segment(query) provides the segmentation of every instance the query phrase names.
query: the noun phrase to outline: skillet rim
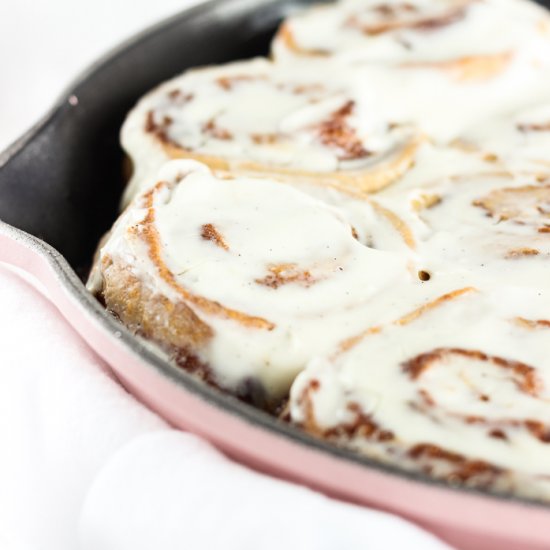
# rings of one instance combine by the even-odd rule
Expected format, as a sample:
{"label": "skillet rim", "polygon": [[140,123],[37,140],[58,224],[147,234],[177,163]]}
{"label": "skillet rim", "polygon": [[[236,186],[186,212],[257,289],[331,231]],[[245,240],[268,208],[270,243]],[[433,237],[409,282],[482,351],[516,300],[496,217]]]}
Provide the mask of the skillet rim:
{"label": "skillet rim", "polygon": [[[107,312],[89,292],[63,255],[50,245],[37,237],[0,220],[0,232],[25,246],[44,259],[52,270],[62,288],[110,337],[119,340],[130,354],[148,368],[152,369],[178,387],[180,391],[186,391],[224,412],[234,415],[240,420],[285,439],[293,444],[302,445],[311,450],[327,454],[333,458],[371,469],[381,474],[430,487],[493,500],[503,504],[513,504],[550,512],[550,502],[490,491],[450,483],[442,479],[436,479],[420,472],[408,471],[397,466],[384,463],[320,439],[293,425],[241,401],[229,393],[222,392],[174,365],[164,358],[162,352],[143,339],[133,334],[112,315]],[[199,2],[160,21],[131,36],[106,52],[76,77],[65,89],[47,112],[19,138],[0,153],[0,171],[39,136],[42,131],[49,126],[74,94],[75,89],[89,85],[97,72],[126,54],[136,46],[173,26],[215,10],[228,1],[226,0],[199,0]],[[236,5],[240,11],[251,14],[265,5],[274,5],[281,0],[229,0]],[[288,6],[293,5],[293,0],[283,0]]]}

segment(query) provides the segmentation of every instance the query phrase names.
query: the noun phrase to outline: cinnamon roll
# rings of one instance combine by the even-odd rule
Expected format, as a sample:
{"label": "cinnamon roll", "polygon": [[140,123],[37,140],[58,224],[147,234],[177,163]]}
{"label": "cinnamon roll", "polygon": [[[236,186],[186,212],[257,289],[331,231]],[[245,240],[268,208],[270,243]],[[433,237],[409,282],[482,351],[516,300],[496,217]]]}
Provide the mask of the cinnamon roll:
{"label": "cinnamon roll", "polygon": [[546,349],[550,332],[546,318],[550,309],[550,293],[530,290],[482,291],[472,287],[462,287],[437,297],[389,323],[370,326],[353,338],[343,342],[332,356],[313,359],[292,386],[289,413],[292,421],[314,434],[378,460],[455,483],[491,490],[517,493],[534,498],[550,498],[550,422],[550,366]]}
{"label": "cinnamon roll", "polygon": [[[550,147],[550,105],[547,101],[539,100],[510,112],[506,111],[470,128],[454,142],[453,146],[479,158],[492,158],[492,163],[514,173],[527,174],[542,181],[550,175],[550,161],[548,157],[548,151]],[[547,90],[542,86],[537,90],[542,95],[548,97]]]}
{"label": "cinnamon roll", "polygon": [[273,413],[285,402],[283,418],[315,435],[385,463],[454,483],[550,500],[550,476],[550,278],[550,18],[545,10],[524,0],[345,0],[311,9],[285,20],[273,43],[273,57],[189,70],[148,93],[127,116],[120,141],[135,167],[123,201],[126,208],[101,245],[87,286],[111,313],[168,360],[217,387]]}
{"label": "cinnamon roll", "polygon": [[376,198],[382,204],[391,206],[410,228],[412,236],[416,241],[418,254],[423,260],[424,269],[436,277],[443,275],[462,273],[472,281],[490,284],[521,286],[540,288],[550,288],[549,280],[546,274],[550,261],[550,181],[538,181],[530,177],[521,178],[505,172],[496,173],[457,175],[405,190],[401,194],[398,190]]}
{"label": "cinnamon roll", "polygon": [[154,185],[135,199],[119,219],[102,247],[88,286],[120,320],[132,330],[162,348],[174,362],[218,386],[266,408],[273,408],[287,392],[294,377],[313,355],[329,351],[338,341],[376,315],[367,305],[372,297],[388,288],[409,282],[414,278],[402,253],[378,250],[361,243],[344,210],[329,205],[287,185],[267,179],[215,177],[206,166],[193,161],[173,161],[164,166]]}
{"label": "cinnamon roll", "polygon": [[396,180],[412,165],[421,138],[415,130],[405,125],[391,125],[374,103],[375,94],[366,92],[356,81],[352,71],[340,66],[330,67],[331,78],[320,77],[316,67],[281,68],[261,59],[212,68],[193,70],[162,85],[142,99],[126,120],[121,137],[123,146],[134,163],[135,173],[126,193],[126,203],[152,178],[164,161],[177,158],[188,158],[203,162],[217,172],[270,176],[292,181],[309,180],[346,191],[366,193],[381,189]]}
{"label": "cinnamon roll", "polygon": [[550,43],[550,20],[546,11],[533,3],[521,0],[387,0],[341,0],[333,4],[315,6],[285,20],[273,42],[272,53],[277,61],[292,61],[302,58],[327,58],[333,56],[345,61],[358,59],[387,64],[423,64],[452,72],[459,79],[483,79],[502,71],[514,56],[526,56],[527,62],[548,64],[548,54]]}

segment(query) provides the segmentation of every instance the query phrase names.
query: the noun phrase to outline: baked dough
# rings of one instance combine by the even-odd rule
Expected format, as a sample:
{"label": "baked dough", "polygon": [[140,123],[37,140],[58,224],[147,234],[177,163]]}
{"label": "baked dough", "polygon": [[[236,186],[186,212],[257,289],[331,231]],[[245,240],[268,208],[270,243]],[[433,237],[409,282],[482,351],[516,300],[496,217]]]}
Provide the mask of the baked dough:
{"label": "baked dough", "polygon": [[120,140],[135,168],[124,198],[125,210],[101,245],[88,286],[123,323],[179,367],[330,442],[397,467],[468,486],[550,501],[550,365],[547,346],[550,339],[550,47],[548,12],[523,0],[367,0],[342,0],[336,4],[312,8],[287,20],[274,40],[272,60],[258,59],[187,71],[146,95],[128,115]]}
{"label": "baked dough", "polygon": [[293,384],[288,411],[292,421],[314,434],[383,462],[459,484],[488,490],[512,492],[532,498],[549,499],[550,424],[548,420],[548,402],[550,398],[550,372],[547,349],[550,332],[550,292],[529,289],[456,287],[391,322],[372,325],[340,344],[333,355],[312,361]]}
{"label": "baked dough", "polygon": [[164,84],[143,98],[128,117],[122,130],[122,144],[135,165],[135,173],[125,195],[126,203],[149,182],[161,165],[169,159],[188,158],[202,162],[217,172],[274,177],[289,181],[310,181],[352,192],[369,193],[380,189],[395,181],[411,167],[422,138],[418,131],[404,124],[391,124],[376,104],[374,94],[365,90],[361,80],[349,69],[336,65],[322,70],[330,73],[330,78],[322,77],[317,67],[279,67],[266,60],[258,59],[218,67],[193,70]]}
{"label": "baked dough", "polygon": [[[364,305],[376,295],[398,284],[420,284],[404,253],[378,250],[361,244],[353,226],[347,221],[345,210],[330,205],[282,183],[266,179],[215,177],[205,165],[188,160],[176,160],[164,166],[156,181],[125,210],[102,247],[88,286],[131,330],[163,347],[174,362],[219,386],[270,410],[286,395],[295,376],[314,355],[328,352],[338,341],[378,314]],[[380,231],[382,225],[371,205],[364,203],[361,210]],[[395,232],[393,225],[387,224],[387,232]]]}

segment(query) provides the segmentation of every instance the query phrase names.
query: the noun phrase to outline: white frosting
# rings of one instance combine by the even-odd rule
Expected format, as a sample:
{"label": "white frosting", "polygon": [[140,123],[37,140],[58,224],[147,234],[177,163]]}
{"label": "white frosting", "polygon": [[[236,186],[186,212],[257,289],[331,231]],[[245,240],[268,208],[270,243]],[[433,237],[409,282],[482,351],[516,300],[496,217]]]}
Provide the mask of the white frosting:
{"label": "white frosting", "polygon": [[289,47],[281,33],[273,43],[273,55],[278,62],[292,60],[309,52],[336,55],[343,60],[368,60],[372,62],[397,63],[445,61],[478,55],[490,55],[505,52],[528,52],[532,60],[548,65],[550,29],[547,12],[535,4],[522,0],[413,0],[404,2],[400,0],[342,0],[338,3],[307,10],[287,20],[284,25],[290,33],[298,51]]}
{"label": "white frosting", "polygon": [[[457,80],[444,71],[422,67],[411,68],[382,66],[359,63],[353,65],[357,77],[363,90],[377,89],[376,106],[386,119],[416,128],[433,141],[439,143],[450,142],[469,132],[472,127],[480,128],[485,120],[501,117],[503,113],[524,108],[536,101],[550,96],[550,63],[544,68],[535,68],[519,55],[512,58],[503,70],[487,79]],[[550,48],[547,55],[550,60]]]}
{"label": "white frosting", "polygon": [[[407,324],[394,323],[382,324],[380,332],[368,334],[353,347],[331,359],[316,359],[298,377],[291,390],[291,416],[295,422],[316,425],[319,430],[326,432],[354,424],[358,410],[377,425],[378,429],[394,435],[383,440],[360,432],[342,432],[334,438],[367,454],[412,469],[422,469],[429,464],[434,475],[450,476],[459,469],[459,465],[426,458],[419,453],[415,458],[413,448],[428,444],[473,460],[481,460],[505,470],[500,479],[491,480],[489,486],[517,491],[535,497],[550,498],[550,487],[547,480],[550,455],[548,414],[550,399],[550,363],[548,357],[549,327],[530,328],[517,322],[516,318],[541,319],[550,311],[550,291],[510,288],[482,288],[480,292],[468,292],[425,312]],[[406,362],[430,353],[435,353],[415,375]],[[528,422],[540,422],[542,439],[528,427]]]}
{"label": "white frosting", "polygon": [[[125,205],[152,180],[163,163],[172,158],[190,156],[206,162],[214,169],[257,175],[260,171],[290,173],[296,178],[365,174],[410,144],[422,139],[441,144],[469,135],[470,128],[483,120],[514,110],[550,94],[550,40],[546,28],[550,23],[544,11],[521,0],[480,0],[467,3],[465,17],[451,25],[430,31],[406,31],[418,36],[418,53],[373,59],[354,43],[330,57],[293,56],[291,61],[276,57],[276,63],[260,59],[189,71],[163,84],[142,99],[126,119],[121,135],[123,147],[133,160],[135,171],[124,198]],[[328,13],[331,26],[354,11],[366,9],[373,3],[347,2],[309,12],[288,24],[301,25],[323,41],[341,35],[344,42],[353,30],[346,26],[338,33],[319,24],[316,18]],[[371,37],[360,35],[368,52],[372,40],[395,41],[394,31]],[[420,11],[446,11],[440,6],[457,3],[444,0],[440,3],[421,2]]]}
{"label": "white frosting", "polygon": [[463,146],[473,154],[480,156],[491,154],[496,155],[500,165],[515,173],[522,173],[543,174],[548,173],[550,166],[550,160],[548,154],[550,147],[550,104],[547,99],[550,95],[547,90],[543,90],[547,102],[537,102],[487,120],[484,124],[469,128],[460,139]]}
{"label": "white frosting", "polygon": [[[290,416],[293,421],[325,434],[370,456],[415,470],[429,471],[434,475],[546,499],[550,498],[548,459],[550,444],[545,435],[550,426],[546,424],[550,408],[550,363],[547,356],[550,333],[550,232],[550,188],[536,159],[543,159],[544,131],[517,131],[511,120],[544,125],[543,109],[536,107],[533,117],[505,115],[486,129],[472,129],[471,135],[486,135],[489,139],[479,138],[480,151],[425,147],[418,157],[418,165],[397,184],[379,193],[373,200],[390,209],[405,223],[415,242],[414,268],[428,272],[431,279],[421,287],[404,286],[378,298],[388,300],[387,308],[395,313],[391,321],[379,320],[363,327],[359,335],[378,325],[381,331],[367,335],[347,352],[336,346],[332,354],[313,358],[291,389]],[[403,372],[403,364],[415,357],[440,348],[473,350],[508,361],[520,361],[535,369],[540,384],[535,397],[519,390],[516,383],[494,362],[447,353],[415,381]],[[471,461],[480,460],[502,469],[498,474],[484,472],[479,479],[468,479],[460,465],[413,452],[419,445],[433,445]],[[457,289],[478,289],[425,312],[409,324],[394,323],[402,314],[395,306],[396,302],[413,311],[425,298],[427,288],[431,300]],[[361,432],[344,431],[357,420],[357,404],[364,416],[395,436],[385,442]],[[428,391],[438,404],[416,411],[409,403],[419,401],[418,390]],[[542,438],[527,427],[529,423],[541,425]],[[484,163],[482,157],[488,153],[501,156]],[[468,422],[466,416],[490,420]],[[488,401],[480,400],[480,394],[490,396]],[[387,239],[382,247],[392,249]]]}
{"label": "white frosting", "polygon": [[[313,8],[289,20],[273,44],[275,62],[261,59],[190,71],[160,86],[140,101],[122,127],[122,144],[136,167],[124,201],[134,200],[116,224],[100,255],[128,265],[133,275],[157,295],[185,304],[213,331],[210,339],[192,352],[210,368],[218,384],[234,392],[251,380],[259,382],[274,400],[290,394],[289,420],[367,455],[444,478],[550,499],[550,389],[550,278],[550,21],[546,12],[525,0],[389,0],[341,0],[338,4]],[[412,162],[390,179],[394,184],[369,197],[361,186],[360,178],[387,162],[413,142]],[[102,290],[101,262],[88,283],[96,293]],[[143,228],[154,234],[161,254],[155,260]],[[202,160],[215,170],[190,160],[166,162],[180,155]],[[342,175],[351,176],[346,187],[332,185]]]}
{"label": "white frosting", "polygon": [[[540,288],[550,288],[550,280],[547,275],[550,257],[550,184],[536,182],[531,178],[513,178],[508,175],[492,175],[488,173],[435,179],[421,186],[408,188],[404,185],[383,193],[376,198],[379,203],[389,207],[407,223],[417,244],[416,250],[423,263],[423,268],[437,278],[440,274],[463,273],[476,285],[481,282]],[[421,208],[422,201],[433,201],[433,206]]]}
{"label": "white frosting", "polygon": [[[155,292],[166,296],[175,302],[184,300],[206,324],[214,328],[214,336],[204,349],[197,350],[199,357],[211,367],[221,385],[232,389],[248,378],[259,379],[271,396],[283,396],[294,377],[315,353],[328,353],[337,342],[372,319],[375,312],[365,305],[384,290],[411,280],[418,284],[415,274],[408,269],[406,256],[401,253],[372,249],[361,244],[354,238],[344,210],[326,204],[290,187],[265,180],[241,178],[229,180],[215,178],[202,166],[189,161],[173,161],[162,172],[164,183],[154,192],[154,224],[161,247],[162,260],[181,288],[249,317],[261,318],[271,325],[271,330],[250,326],[203,309],[186,299],[160,276],[159,266],[152,261],[141,232],[147,213],[145,206],[147,195],[138,198],[121,217],[100,255],[131,265],[134,274],[144,281],[153,281]],[[223,238],[226,247],[201,237],[202,228],[210,223]],[[276,266],[287,266],[281,274],[290,280],[275,281]],[[376,223],[376,219],[369,204],[365,203],[362,210]]]}
{"label": "white frosting", "polygon": [[[354,71],[339,64],[329,68],[330,78],[319,77],[319,66],[279,67],[262,58],[250,61],[233,63],[224,66],[190,71],[164,84],[142,99],[126,120],[121,135],[123,147],[134,161],[135,173],[126,193],[126,203],[155,177],[160,165],[174,156],[163,146],[163,140],[148,127],[152,121],[155,127],[162,128],[164,141],[179,149],[181,154],[204,155],[225,161],[234,170],[253,163],[269,168],[324,174],[343,171],[367,169],[379,159],[413,138],[409,128],[388,127],[388,120],[377,106],[376,93],[362,84],[363,78],[354,77]],[[354,149],[345,150],[327,128],[323,139],[322,128],[343,111],[341,119],[349,131],[347,140]],[[169,121],[164,129],[162,121]]]}

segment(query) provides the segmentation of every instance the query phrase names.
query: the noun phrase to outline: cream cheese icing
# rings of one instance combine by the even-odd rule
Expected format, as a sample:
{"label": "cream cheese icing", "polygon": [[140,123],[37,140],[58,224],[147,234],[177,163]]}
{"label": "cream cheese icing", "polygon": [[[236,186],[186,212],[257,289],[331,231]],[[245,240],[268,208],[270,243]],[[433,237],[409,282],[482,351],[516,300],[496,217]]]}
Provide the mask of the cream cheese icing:
{"label": "cream cheese icing", "polygon": [[[405,254],[371,248],[358,241],[343,209],[329,205],[291,187],[264,179],[237,178],[227,179],[217,178],[204,166],[192,161],[174,161],[163,168],[156,186],[136,199],[119,220],[107,242],[101,250],[99,262],[122,262],[141,280],[151,284],[155,293],[166,297],[172,304],[183,300],[214,334],[202,348],[191,351],[212,370],[219,385],[234,390],[244,380],[253,379],[261,383],[270,397],[281,397],[287,392],[294,377],[314,354],[328,352],[335,343],[366,322],[373,313],[364,305],[384,289],[417,279],[408,267]],[[93,291],[101,291],[102,280],[100,268],[89,284]]]}
{"label": "cream cheese icing", "polygon": [[457,175],[402,192],[396,191],[377,197],[377,201],[382,205],[389,205],[408,228],[415,242],[418,255],[423,258],[424,267],[434,278],[441,274],[464,272],[475,281],[539,288],[548,288],[550,284],[547,274],[550,263],[550,182],[541,182],[527,178],[515,178],[505,173]]}
{"label": "cream cheese icing", "polygon": [[[508,170],[515,173],[528,174],[541,179],[550,174],[550,161],[548,157],[548,151],[550,147],[550,105],[547,101],[535,101],[508,112],[504,112],[487,120],[482,124],[473,126],[457,139],[455,146],[480,157],[492,156],[495,163]],[[546,99],[550,95],[543,88]]]}
{"label": "cream cheese icing", "polygon": [[[122,145],[134,163],[134,174],[125,194],[124,205],[151,181],[162,164],[173,158],[191,158],[205,163],[216,171],[258,176],[264,174],[293,182],[312,179],[345,191],[375,192],[398,180],[414,165],[420,146],[427,142],[445,144],[462,138],[466,141],[471,127],[486,119],[511,111],[550,93],[550,47],[543,51],[536,45],[515,51],[494,71],[465,72],[457,66],[423,63],[374,64],[359,58],[346,63],[337,57],[284,63],[258,59],[217,67],[192,70],[162,85],[142,99],[127,118],[121,133]],[[540,53],[545,61],[532,58]]]}
{"label": "cream cheese icing", "polygon": [[[550,26],[547,12],[524,0],[424,0],[402,1],[342,0],[336,4],[311,9],[286,21],[273,44],[274,60],[259,59],[188,71],[146,95],[128,116],[120,137],[136,169],[125,196],[127,206],[103,247],[87,286],[102,297],[117,275],[130,278],[132,292],[111,293],[106,305],[117,315],[126,299],[135,315],[129,327],[161,345],[179,365],[182,357],[207,368],[207,380],[248,399],[252,386],[256,404],[270,407],[291,393],[286,418],[317,435],[377,459],[458,483],[550,499],[548,462],[550,365],[548,361],[550,286],[547,275],[550,258],[550,77]],[[152,304],[149,317],[132,302],[136,295]]]}
{"label": "cream cheese icing", "polygon": [[436,297],[419,309],[388,323],[367,327],[355,338],[343,343],[332,357],[314,359],[297,378],[291,390],[290,413],[292,420],[312,431],[378,459],[460,483],[516,492],[535,498],[549,498],[550,426],[547,421],[550,396],[550,364],[547,351],[550,323],[546,320],[550,306],[550,292],[523,288],[481,288],[457,287],[454,292]]}
{"label": "cream cheese icing", "polygon": [[336,3],[307,10],[286,20],[273,44],[273,56],[278,62],[292,60],[298,57],[318,57],[337,56],[342,60],[362,59],[374,62],[406,64],[412,63],[462,61],[458,64],[473,71],[497,69],[507,56],[527,51],[533,62],[547,64],[550,33],[549,19],[546,11],[533,3],[521,0],[382,0],[342,0]]}
{"label": "cream cheese icing", "polygon": [[318,67],[279,67],[263,58],[221,66],[190,71],[162,85],[140,101],[125,122],[121,136],[123,147],[134,161],[135,173],[126,193],[126,202],[148,183],[165,160],[172,158],[193,158],[210,165],[213,169],[253,174],[265,172],[293,179],[323,177],[330,183],[344,185],[340,180],[347,178],[360,189],[364,186],[369,190],[379,188],[399,175],[411,164],[419,137],[412,129],[403,124],[389,124],[384,112],[377,108],[376,92],[365,87],[350,68],[339,65],[322,69],[331,73],[331,78],[320,77]]}

